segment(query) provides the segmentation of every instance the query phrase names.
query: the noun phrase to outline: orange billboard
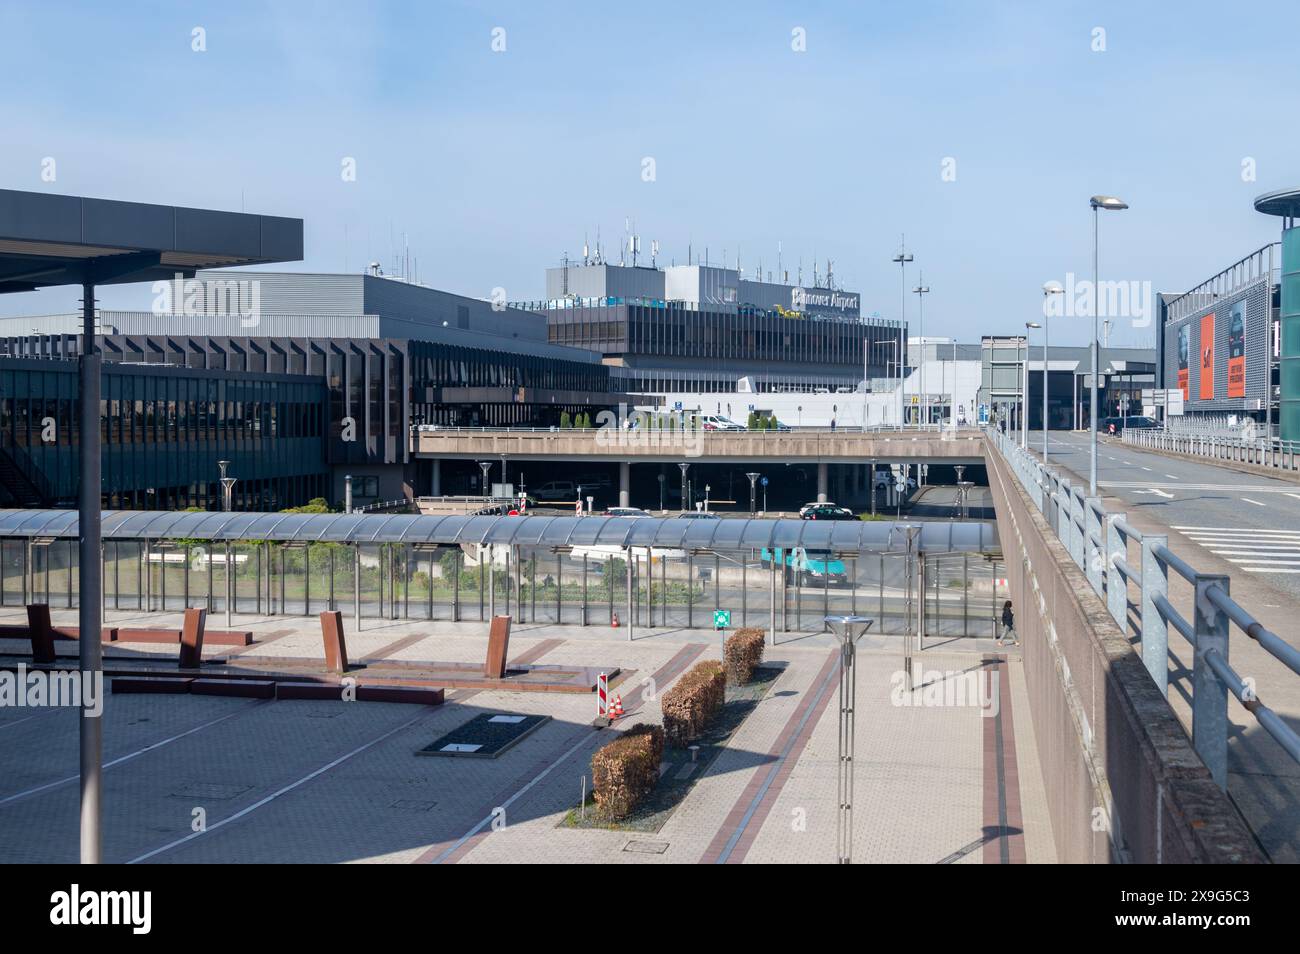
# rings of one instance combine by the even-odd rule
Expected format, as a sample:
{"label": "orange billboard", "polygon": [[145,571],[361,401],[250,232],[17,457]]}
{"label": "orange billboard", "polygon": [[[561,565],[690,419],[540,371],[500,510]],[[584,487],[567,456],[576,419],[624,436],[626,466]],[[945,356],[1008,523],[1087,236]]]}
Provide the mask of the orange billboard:
{"label": "orange billboard", "polygon": [[1199,378],[1199,400],[1214,400],[1214,344],[1215,314],[1211,313],[1201,317],[1199,348],[1200,361]]}

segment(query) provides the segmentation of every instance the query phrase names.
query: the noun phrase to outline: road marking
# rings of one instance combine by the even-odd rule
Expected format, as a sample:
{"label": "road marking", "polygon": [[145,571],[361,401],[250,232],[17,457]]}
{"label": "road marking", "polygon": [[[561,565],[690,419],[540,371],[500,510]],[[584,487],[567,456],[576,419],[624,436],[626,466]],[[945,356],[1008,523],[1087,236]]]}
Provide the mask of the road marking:
{"label": "road marking", "polygon": [[1263,567],[1241,567],[1245,572],[1256,573],[1298,574],[1300,574],[1300,568],[1296,569],[1290,569]]}
{"label": "road marking", "polygon": [[1147,472],[1151,472],[1152,468],[1143,466],[1141,468],[1142,470]]}
{"label": "road marking", "polygon": [[401,731],[408,728],[427,716],[427,712],[422,712],[403,723],[326,764],[241,810],[206,827],[132,859],[127,864],[134,864],[144,861],[204,835],[246,816],[261,807],[323,774],[333,768]]}
{"label": "road marking", "polygon": [[1300,561],[1293,560],[1289,561],[1280,561],[1257,559],[1229,559],[1228,562],[1241,565],[1254,566],[1300,566]]}
{"label": "road marking", "polygon": [[1135,490],[1134,493],[1139,494],[1151,494],[1166,499],[1174,499],[1174,495],[1165,491],[1160,489],[1152,488],[1153,489],[1139,490]]}
{"label": "road marking", "polygon": [[1266,505],[1261,502],[1257,501],[1250,498],[1242,497],[1241,500],[1248,503],[1262,507]]}
{"label": "road marking", "polygon": [[[265,700],[257,700],[250,705],[241,707],[218,718],[205,722],[186,731],[155,742],[103,764],[102,769],[106,770],[127,762],[238,715],[252,708],[267,704]],[[1,799],[0,806],[76,781],[80,778],[78,774],[32,788]]]}
{"label": "road marking", "polygon": [[1300,500],[1300,494],[1293,493],[1289,492],[1284,492],[1287,496],[1295,498]]}
{"label": "road marking", "polygon": [[1296,535],[1300,531],[1284,529],[1246,528],[1241,526],[1229,527],[1213,527],[1182,525],[1171,525],[1171,529],[1183,531],[1225,531],[1235,533],[1270,534],[1285,534]]}
{"label": "road marking", "polygon": [[1182,479],[1175,475],[1169,474],[1165,474],[1164,476],[1169,479],[1176,480]]}

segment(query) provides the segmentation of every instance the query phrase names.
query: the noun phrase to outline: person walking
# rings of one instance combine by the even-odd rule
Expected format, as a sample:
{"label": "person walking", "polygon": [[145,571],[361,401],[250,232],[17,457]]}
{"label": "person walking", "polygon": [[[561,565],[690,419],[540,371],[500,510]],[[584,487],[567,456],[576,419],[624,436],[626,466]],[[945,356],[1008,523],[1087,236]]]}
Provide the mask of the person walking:
{"label": "person walking", "polygon": [[1001,617],[1001,624],[1003,628],[1002,636],[996,641],[996,645],[1001,646],[1008,641],[1013,645],[1018,646],[1019,640],[1014,628],[1014,614],[1011,600],[1007,600],[1004,604]]}

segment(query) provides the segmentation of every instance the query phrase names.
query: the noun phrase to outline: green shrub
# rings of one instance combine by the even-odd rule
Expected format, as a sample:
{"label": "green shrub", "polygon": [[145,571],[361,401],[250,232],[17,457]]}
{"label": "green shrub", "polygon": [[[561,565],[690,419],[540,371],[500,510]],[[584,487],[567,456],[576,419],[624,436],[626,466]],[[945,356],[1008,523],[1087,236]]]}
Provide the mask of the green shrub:
{"label": "green shrub", "polygon": [[734,685],[744,685],[752,679],[755,670],[761,662],[766,642],[766,633],[762,628],[746,627],[738,630],[725,640],[724,649],[725,670],[728,681]]}
{"label": "green shrub", "polygon": [[601,816],[610,820],[626,818],[641,800],[652,791],[658,779],[664,744],[664,730],[658,726],[637,724],[594,753],[591,762],[594,798]]}
{"label": "green shrub", "polygon": [[668,744],[678,747],[684,746],[699,735],[721,708],[725,699],[726,673],[721,663],[714,661],[698,663],[661,697],[664,733]]}

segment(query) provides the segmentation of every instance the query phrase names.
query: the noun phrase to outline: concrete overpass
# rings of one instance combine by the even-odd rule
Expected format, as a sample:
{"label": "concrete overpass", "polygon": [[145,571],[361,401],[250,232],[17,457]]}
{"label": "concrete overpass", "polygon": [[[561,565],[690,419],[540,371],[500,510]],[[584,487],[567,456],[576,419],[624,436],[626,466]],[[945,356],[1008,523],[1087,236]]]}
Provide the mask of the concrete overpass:
{"label": "concrete overpass", "polygon": [[[829,464],[916,464],[923,463],[983,465],[982,434],[977,430],[934,431],[801,429],[786,431],[727,431],[594,428],[590,429],[458,428],[430,426],[412,430],[412,456],[431,459],[495,460],[504,456],[513,461],[597,461],[619,463],[619,502],[622,507],[629,504],[630,464],[706,461],[710,463],[751,465],[785,463],[815,463],[817,467],[817,500],[827,500]],[[435,469],[435,488],[440,483]]]}
{"label": "concrete overpass", "polygon": [[940,431],[856,430],[803,429],[787,431],[706,431],[587,429],[456,428],[418,427],[411,436],[415,456],[431,458],[494,459],[506,454],[511,460],[580,460],[585,458],[625,462],[675,462],[701,459],[719,463],[772,463],[792,461],[860,464],[873,459],[882,464],[932,462],[951,464],[984,464],[981,433],[976,430]]}

